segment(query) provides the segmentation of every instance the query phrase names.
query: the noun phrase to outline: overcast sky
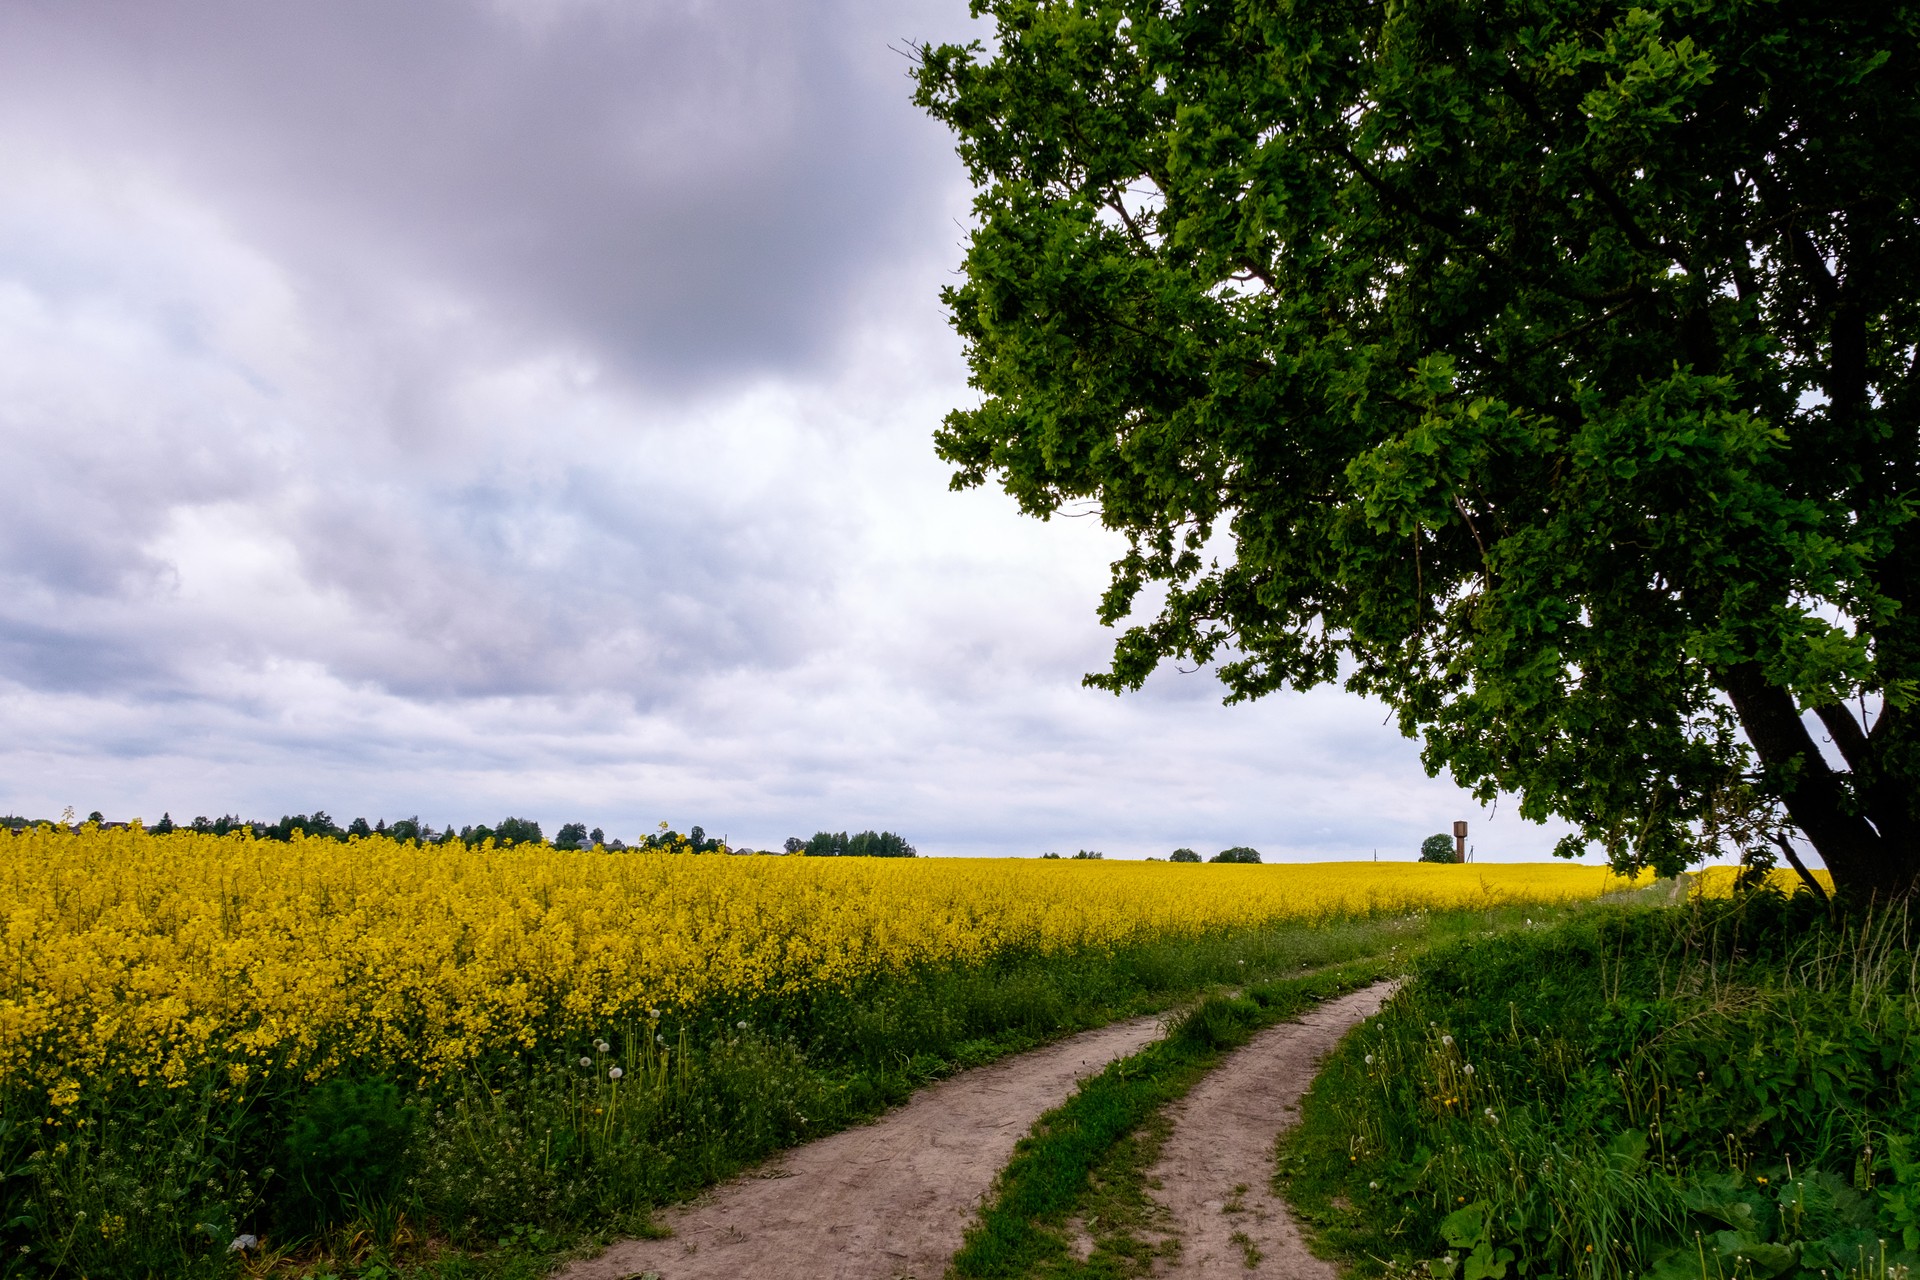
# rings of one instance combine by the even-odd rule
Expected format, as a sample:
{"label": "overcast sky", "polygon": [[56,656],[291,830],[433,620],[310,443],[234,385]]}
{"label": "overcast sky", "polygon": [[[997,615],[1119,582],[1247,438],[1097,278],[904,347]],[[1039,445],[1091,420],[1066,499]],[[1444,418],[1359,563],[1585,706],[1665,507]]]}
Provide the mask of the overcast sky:
{"label": "overcast sky", "polygon": [[963,0],[332,0],[215,2],[14,0],[0,10],[0,812],[147,817],[301,812],[458,822],[579,819],[629,838],[663,820],[763,847],[820,829],[897,829],[928,853],[1017,854],[1088,848],[1126,857],[1251,843],[1273,858],[1409,857],[1421,837],[1467,816],[1483,857],[1541,858],[1558,833],[1476,807],[1445,779],[1429,780],[1379,706],[1324,689],[1227,709],[1211,676],[1167,670],[1126,699],[1081,688],[1111,639],[1092,614],[1116,541],[1090,520],[1027,521],[997,492],[950,493],[929,438],[942,413],[971,394],[936,292],[959,263],[970,194],[946,133],[909,104],[908,42],[975,37]]}

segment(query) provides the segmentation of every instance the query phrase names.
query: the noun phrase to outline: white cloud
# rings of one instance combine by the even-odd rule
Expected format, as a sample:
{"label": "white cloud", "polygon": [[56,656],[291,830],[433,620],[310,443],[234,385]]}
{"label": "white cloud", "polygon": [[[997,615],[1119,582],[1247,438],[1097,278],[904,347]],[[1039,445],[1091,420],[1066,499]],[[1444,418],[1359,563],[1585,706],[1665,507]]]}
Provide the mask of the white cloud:
{"label": "white cloud", "polygon": [[[996,492],[949,493],[929,436],[942,413],[971,394],[935,298],[954,262],[967,199],[944,139],[912,110],[893,39],[930,33],[950,7],[827,6],[834,23],[782,5],[751,18],[694,4],[635,9],[582,2],[566,8],[341,5],[303,29],[254,6],[194,8],[173,25],[79,4],[0,20],[0,433],[0,472],[13,478],[0,519],[0,809],[277,816],[294,810],[476,821],[514,812],[634,834],[665,818],[763,845],[820,828],[892,827],[937,853],[1089,849],[1130,856],[1249,842],[1277,856],[1401,856],[1468,808],[1368,706],[1329,690],[1227,710],[1207,677],[1165,674],[1124,700],[1080,688],[1110,641],[1091,613],[1116,542],[1091,520],[1023,521]],[[1503,815],[1480,847],[1538,857],[1552,839]]]}

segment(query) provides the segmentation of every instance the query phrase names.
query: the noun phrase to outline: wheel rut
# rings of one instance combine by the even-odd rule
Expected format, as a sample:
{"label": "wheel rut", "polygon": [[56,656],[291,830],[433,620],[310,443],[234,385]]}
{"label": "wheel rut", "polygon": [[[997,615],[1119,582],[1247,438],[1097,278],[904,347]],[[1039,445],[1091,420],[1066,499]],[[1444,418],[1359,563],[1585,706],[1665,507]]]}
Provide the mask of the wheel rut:
{"label": "wheel rut", "polygon": [[618,1241],[598,1257],[575,1262],[559,1273],[558,1280],[622,1280],[650,1274],[666,1280],[806,1277],[811,1280],[941,1280],[973,1214],[1010,1158],[1015,1144],[1042,1114],[1065,1101],[1080,1080],[1160,1037],[1165,1026],[1157,1016],[1107,1026],[943,1080],[874,1121],[781,1154],[690,1204],[665,1211],[658,1221],[674,1233],[667,1239]]}
{"label": "wheel rut", "polygon": [[1276,1138],[1298,1120],[1300,1102],[1324,1058],[1354,1026],[1378,1011],[1397,983],[1382,982],[1323,1004],[1297,1021],[1272,1026],[1229,1055],[1167,1112],[1173,1128],[1149,1177],[1153,1197],[1162,1205],[1181,1244],[1178,1259],[1155,1274],[1185,1280],[1247,1280],[1259,1277],[1286,1277],[1290,1280],[1339,1280],[1335,1266],[1310,1254],[1286,1204],[1270,1191]]}

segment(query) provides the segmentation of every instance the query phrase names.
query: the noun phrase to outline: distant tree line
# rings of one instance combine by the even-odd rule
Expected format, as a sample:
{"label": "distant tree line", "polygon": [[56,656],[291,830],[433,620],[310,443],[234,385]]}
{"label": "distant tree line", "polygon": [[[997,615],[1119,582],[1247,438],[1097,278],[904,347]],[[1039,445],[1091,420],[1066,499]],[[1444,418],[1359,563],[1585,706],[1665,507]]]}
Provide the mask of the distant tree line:
{"label": "distant tree line", "polygon": [[[176,823],[168,812],[144,829],[159,835],[184,830],[222,836],[250,828],[255,838],[289,841],[296,835],[344,841],[357,837],[383,836],[395,840],[425,844],[477,846],[491,839],[498,846],[548,845],[540,822],[511,815],[494,824],[455,825],[450,823],[438,828],[416,816],[392,821],[355,818],[343,826],[322,809],[309,813],[285,815],[275,822],[229,814],[214,818],[200,816],[187,823]],[[731,848],[723,838],[710,838],[699,824],[683,834],[663,822],[658,830],[630,843],[607,837],[603,829],[574,822],[562,825],[551,841],[552,848],[568,850],[592,849],[714,853],[750,853],[754,850]],[[0,816],[0,825],[16,830],[41,824],[79,826],[70,811],[60,819],[32,819],[15,815]],[[136,822],[109,822],[96,810],[83,821],[111,828],[125,828]],[[914,851],[896,836],[880,832],[881,841],[899,842],[910,856]],[[868,832],[853,840],[868,841],[877,834]]]}
{"label": "distant tree line", "polygon": [[[255,838],[290,841],[297,832],[308,838],[323,838],[344,841],[357,837],[382,836],[396,840],[441,845],[478,845],[490,839],[502,846],[547,843],[539,822],[509,815],[493,825],[481,824],[436,828],[416,815],[389,823],[383,818],[370,824],[365,818],[355,818],[343,826],[322,809],[308,814],[291,814],[271,823],[230,814],[217,818],[197,817],[183,826],[176,826],[168,813],[147,829],[159,835],[179,829],[221,835],[251,827]],[[570,824],[562,833],[578,828],[584,836],[582,824]],[[578,838],[571,847],[579,847],[583,841]]]}
{"label": "distant tree line", "polygon": [[658,831],[642,838],[635,848],[643,850],[656,851],[703,853],[724,853],[732,851],[723,838],[709,838],[701,825],[695,825],[685,834],[671,829],[666,823],[662,823]]}
{"label": "distant tree line", "polygon": [[[255,837],[289,842],[296,831],[309,838],[347,839],[375,835],[427,844],[476,846],[490,839],[500,846],[547,843],[538,821],[510,816],[491,826],[484,824],[437,828],[415,816],[390,822],[355,818],[343,827],[321,809],[309,814],[285,815],[275,823],[228,814],[218,818],[196,817],[190,823],[176,824],[167,813],[145,829],[160,834],[182,829],[220,835],[250,827]],[[699,824],[682,833],[665,824],[630,845],[618,839],[608,839],[602,829],[575,822],[562,825],[550,843],[553,848],[716,853],[751,853],[755,850],[731,847],[724,837],[711,838]],[[854,834],[818,831],[809,840],[790,836],[784,843],[785,853],[812,856],[917,857],[916,848],[897,833],[870,830]],[[1166,860],[1176,863],[1260,864],[1262,854],[1249,846],[1234,846],[1205,859],[1190,847],[1175,848]],[[1449,863],[1458,860],[1454,837],[1436,834],[1422,841],[1419,861]],[[0,826],[18,830],[45,822],[51,825],[73,822],[70,813],[63,820],[31,819],[16,815],[0,815]],[[1074,854],[1041,853],[1043,859],[1103,860],[1104,853],[1082,849]],[[110,827],[125,827],[130,823],[108,822],[95,810],[85,820]]]}
{"label": "distant tree line", "polygon": [[1198,863],[1204,862],[1230,864],[1261,864],[1262,857],[1258,850],[1247,846],[1234,846],[1203,860],[1199,852],[1187,847],[1176,848],[1168,857],[1167,861],[1177,863]]}
{"label": "distant tree line", "polygon": [[783,843],[786,853],[816,856],[916,857],[918,851],[900,835],[890,832],[870,830],[851,835],[846,832],[818,832],[809,839],[803,840],[798,837],[790,837]]}
{"label": "distant tree line", "polygon": [[[1258,863],[1262,861],[1260,853],[1255,849],[1245,846],[1236,846],[1222,851],[1205,861],[1215,863]],[[1053,852],[1045,852],[1040,855],[1041,859],[1102,860],[1105,856],[1103,852],[1082,849],[1071,856]],[[1204,859],[1192,848],[1181,847],[1174,850],[1165,861],[1177,863],[1200,863]],[[1156,857],[1148,857],[1148,861],[1161,861]]]}

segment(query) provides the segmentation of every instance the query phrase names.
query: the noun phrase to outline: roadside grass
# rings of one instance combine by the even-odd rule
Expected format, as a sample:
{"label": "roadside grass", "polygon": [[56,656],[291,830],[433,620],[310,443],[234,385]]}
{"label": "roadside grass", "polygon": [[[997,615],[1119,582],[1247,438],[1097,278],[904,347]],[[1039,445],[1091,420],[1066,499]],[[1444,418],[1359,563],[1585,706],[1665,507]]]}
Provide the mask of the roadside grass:
{"label": "roadside grass", "polygon": [[1214,991],[1178,1019],[1168,1036],[1088,1079],[1064,1105],[1043,1117],[1020,1145],[953,1262],[952,1275],[972,1280],[1033,1277],[1048,1280],[1114,1280],[1151,1274],[1154,1263],[1177,1249],[1157,1227],[1158,1211],[1146,1180],[1169,1131],[1163,1108],[1188,1092],[1224,1055],[1267,1027],[1291,1018],[1317,1003],[1404,970],[1420,952],[1442,940],[1511,929],[1553,914],[1547,907],[1511,907],[1493,911],[1435,914],[1345,925],[1344,955],[1329,947],[1321,964],[1302,972],[1250,978],[1237,996]]}
{"label": "roadside grass", "polygon": [[[716,1010],[669,1025],[612,1028],[585,1065],[574,1059],[505,1064],[432,1093],[409,1093],[372,1078],[332,1092],[291,1081],[237,1095],[212,1079],[136,1087],[126,1080],[94,1082],[55,1126],[17,1097],[0,1096],[0,1201],[9,1221],[0,1275],[356,1277],[360,1280],[522,1280],[619,1236],[649,1233],[651,1210],[683,1199],[783,1148],[869,1118],[938,1077],[1114,1020],[1190,1003],[1207,991],[1266,984],[1410,947],[1432,930],[1434,917],[1413,915],[1172,938],[1120,950],[1005,956],[986,966],[935,970],[802,1002]],[[1209,1011],[1186,1036],[1231,1035],[1242,1013]],[[325,1135],[375,1134],[356,1148]],[[253,1248],[228,1252],[229,1241],[258,1236]]]}
{"label": "roadside grass", "polygon": [[1593,1280],[1902,1280],[1920,1265],[1920,939],[1906,910],[1835,923],[1809,898],[1765,895],[1671,907],[1595,906],[1556,926],[1461,942],[1417,957],[1409,985],[1332,1056],[1303,1103],[1303,1122],[1280,1142],[1277,1184],[1309,1228],[1316,1248],[1363,1276],[1419,1275],[1425,1280],[1573,1277]]}

